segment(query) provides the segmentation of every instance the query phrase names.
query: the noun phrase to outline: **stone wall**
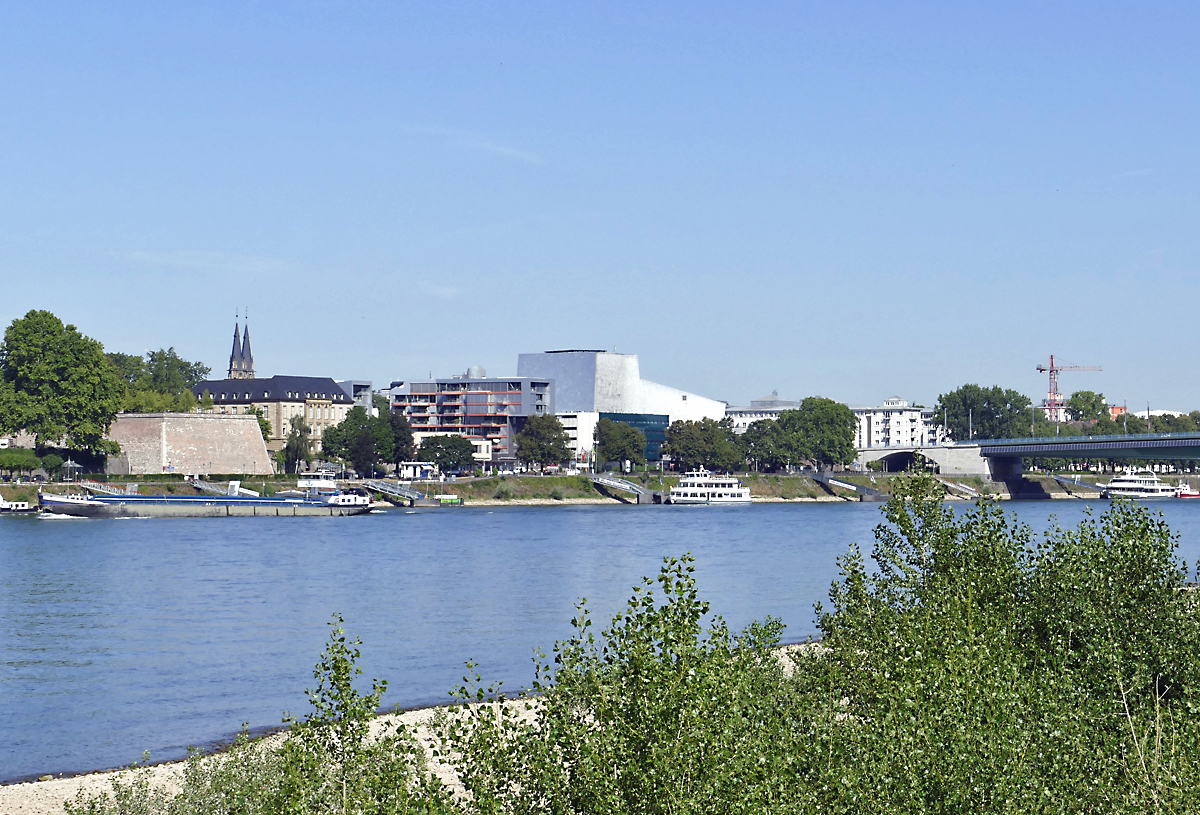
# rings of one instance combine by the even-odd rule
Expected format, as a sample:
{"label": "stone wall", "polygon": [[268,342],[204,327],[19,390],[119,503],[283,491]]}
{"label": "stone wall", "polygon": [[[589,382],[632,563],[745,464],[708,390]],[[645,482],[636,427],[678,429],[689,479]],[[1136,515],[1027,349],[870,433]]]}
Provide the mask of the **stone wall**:
{"label": "stone wall", "polygon": [[107,436],[121,445],[122,453],[110,459],[110,471],[117,474],[155,474],[169,472],[192,474],[225,474],[270,475],[273,469],[256,417],[251,415],[181,413],[155,413],[151,414],[118,414]]}

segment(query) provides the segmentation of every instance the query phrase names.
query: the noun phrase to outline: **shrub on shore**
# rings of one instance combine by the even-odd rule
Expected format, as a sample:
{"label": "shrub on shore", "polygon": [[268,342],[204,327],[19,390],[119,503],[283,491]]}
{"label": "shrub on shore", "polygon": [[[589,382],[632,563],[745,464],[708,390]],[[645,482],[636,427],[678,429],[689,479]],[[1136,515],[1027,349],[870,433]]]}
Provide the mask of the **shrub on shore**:
{"label": "shrub on shore", "polygon": [[840,561],[842,576],[831,588],[829,609],[817,607],[823,642],[778,652],[782,625],[771,618],[733,634],[698,595],[690,556],[666,561],[656,581],[645,580],[603,633],[595,635],[585,601],[579,605],[571,637],[537,660],[534,687],[513,698],[473,674],[456,692],[459,705],[442,714],[435,755],[455,769],[466,793],[454,797],[428,773],[411,734],[397,728],[376,742],[363,729],[383,689],[359,696],[350,685],[359,652],[337,629],[317,671],[314,711],[279,749],[242,740],[224,757],[191,760],[183,792],[172,799],[149,791],[76,802],[72,813],[226,812],[689,813],[714,812],[1193,812],[1192,791],[1200,781],[1200,622],[1173,534],[1144,507],[1122,502],[1071,529],[1054,529],[1041,541],[990,501],[957,515],[942,502],[942,487],[926,477],[899,480],[875,535],[873,571],[855,546]]}

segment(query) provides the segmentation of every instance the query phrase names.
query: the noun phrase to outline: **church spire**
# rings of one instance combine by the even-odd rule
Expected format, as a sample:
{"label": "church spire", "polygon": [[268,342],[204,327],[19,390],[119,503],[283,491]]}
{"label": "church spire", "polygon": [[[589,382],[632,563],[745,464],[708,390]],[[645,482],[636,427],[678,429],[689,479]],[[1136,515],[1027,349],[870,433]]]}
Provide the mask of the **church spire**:
{"label": "church spire", "polygon": [[230,359],[229,370],[227,378],[231,379],[240,378],[240,374],[243,354],[238,321],[235,317],[235,327],[233,335],[233,344]]}
{"label": "church spire", "polygon": [[251,379],[255,378],[254,365],[250,342],[248,323],[247,319],[242,344],[242,361],[243,377]]}

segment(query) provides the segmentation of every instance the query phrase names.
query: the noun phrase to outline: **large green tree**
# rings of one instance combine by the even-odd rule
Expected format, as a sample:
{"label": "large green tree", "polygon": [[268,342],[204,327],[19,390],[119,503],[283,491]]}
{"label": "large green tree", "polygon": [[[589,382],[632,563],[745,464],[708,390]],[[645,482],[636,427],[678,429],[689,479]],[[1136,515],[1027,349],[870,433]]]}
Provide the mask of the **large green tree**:
{"label": "large green tree", "polygon": [[466,468],[474,464],[474,449],[469,439],[458,435],[435,435],[429,436],[422,440],[418,453],[419,460],[435,464],[442,472]]}
{"label": "large green tree", "polygon": [[348,459],[360,474],[372,471],[375,465],[381,462],[395,460],[395,437],[389,416],[370,416],[362,406],[354,406],[340,424],[325,429],[322,438],[322,454],[328,459]]}
{"label": "large green tree", "polygon": [[856,453],[854,442],[857,420],[853,412],[845,405],[827,398],[814,396],[805,398],[797,410],[782,411],[778,422],[785,435],[785,450],[796,456],[809,459],[823,465],[848,464],[855,460]]}
{"label": "large green tree", "polygon": [[1077,421],[1084,420],[1096,420],[1109,417],[1109,413],[1106,400],[1103,394],[1090,391],[1077,391],[1071,395],[1066,404],[1066,410],[1070,418]]}
{"label": "large green tree", "polygon": [[702,467],[716,471],[732,471],[745,461],[745,453],[742,444],[733,431],[730,420],[715,421],[709,417],[698,421],[674,421],[667,429],[666,452],[687,471]]}
{"label": "large green tree", "polygon": [[516,455],[518,460],[527,465],[537,465],[558,464],[570,459],[569,438],[559,419],[553,415],[539,416],[534,415],[528,418],[523,429],[516,437],[517,450]]}
{"label": "large green tree", "polygon": [[192,387],[210,374],[210,368],[199,362],[191,362],[179,356],[172,347],[149,352],[143,357],[116,352],[105,354],[108,360],[116,370],[126,387],[121,409],[131,412],[187,412],[196,408],[196,401],[191,391]]}
{"label": "large green tree", "polygon": [[411,423],[401,411],[388,411],[387,418],[391,428],[393,439],[393,446],[390,461],[398,466],[401,462],[412,461],[416,451]]}
{"label": "large green tree", "polygon": [[13,321],[5,332],[3,344],[0,348],[0,432],[8,433],[23,430],[34,435],[39,446],[57,444],[64,438],[70,446],[90,451],[110,453],[118,451],[120,447],[104,437],[121,405],[124,387],[120,374],[106,359],[100,343],[81,334],[74,325],[65,325],[52,312],[35,310]]}
{"label": "large green tree", "polygon": [[1031,419],[1031,402],[1029,398],[1015,391],[997,386],[986,388],[973,384],[968,384],[946,394],[940,395],[936,406],[935,421],[946,430],[951,438],[957,441],[966,441],[970,439],[991,439],[1028,437]]}
{"label": "large green tree", "polygon": [[776,421],[769,419],[763,419],[749,424],[741,440],[746,453],[746,458],[757,470],[775,471],[788,464],[787,447],[783,432]]}
{"label": "large green tree", "polygon": [[645,464],[645,455],[646,439],[642,431],[624,422],[616,422],[606,418],[601,418],[596,425],[593,438],[599,463],[610,461],[622,462],[626,460],[638,465]]}

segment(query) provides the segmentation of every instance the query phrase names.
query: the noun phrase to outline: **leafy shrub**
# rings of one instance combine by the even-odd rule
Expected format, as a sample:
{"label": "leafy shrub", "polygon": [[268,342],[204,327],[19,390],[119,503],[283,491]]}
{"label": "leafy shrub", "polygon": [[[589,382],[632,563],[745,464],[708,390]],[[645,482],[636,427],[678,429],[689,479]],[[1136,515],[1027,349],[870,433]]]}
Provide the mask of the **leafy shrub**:
{"label": "leafy shrub", "polygon": [[440,783],[424,771],[424,754],[412,735],[400,725],[384,728],[372,737],[369,732],[387,682],[376,680],[366,696],[353,689],[352,680],[362,672],[358,665],[360,640],[347,638],[340,615],[334,615],[329,641],[314,672],[318,687],[307,692],[313,711],[302,720],[288,717],[288,736],[279,747],[250,740],[244,731],[228,752],[208,757],[193,753],[187,764],[181,791],[175,796],[151,785],[148,774],[137,770],[113,782],[114,794],[86,795],[82,793],[65,807],[69,815],[269,815],[312,812],[396,814],[450,812],[450,797]]}
{"label": "leafy shrub", "polygon": [[551,499],[558,501],[562,501],[565,497],[565,493],[561,487],[555,486],[550,491],[549,495]]}
{"label": "leafy shrub", "polygon": [[512,486],[502,481],[497,487],[494,493],[494,497],[499,500],[511,500],[515,494]]}
{"label": "leafy shrub", "polygon": [[665,602],[658,605],[651,580],[637,588],[626,609],[596,641],[585,601],[579,604],[574,637],[556,646],[554,664],[539,663],[533,690],[540,698],[521,695],[518,704],[496,705],[505,698],[498,687],[482,688],[478,675],[456,692],[462,704],[459,715],[448,716],[443,735],[442,755],[459,757],[454,764],[470,797],[461,803],[466,812],[706,812],[736,799],[746,812],[770,806],[779,778],[774,754],[788,722],[778,714],[784,686],[779,666],[767,651],[777,644],[782,626],[775,620],[753,625],[740,635],[732,635],[720,618],[713,619],[707,633],[702,624],[710,608],[697,597],[691,557],[667,560],[657,580]]}

